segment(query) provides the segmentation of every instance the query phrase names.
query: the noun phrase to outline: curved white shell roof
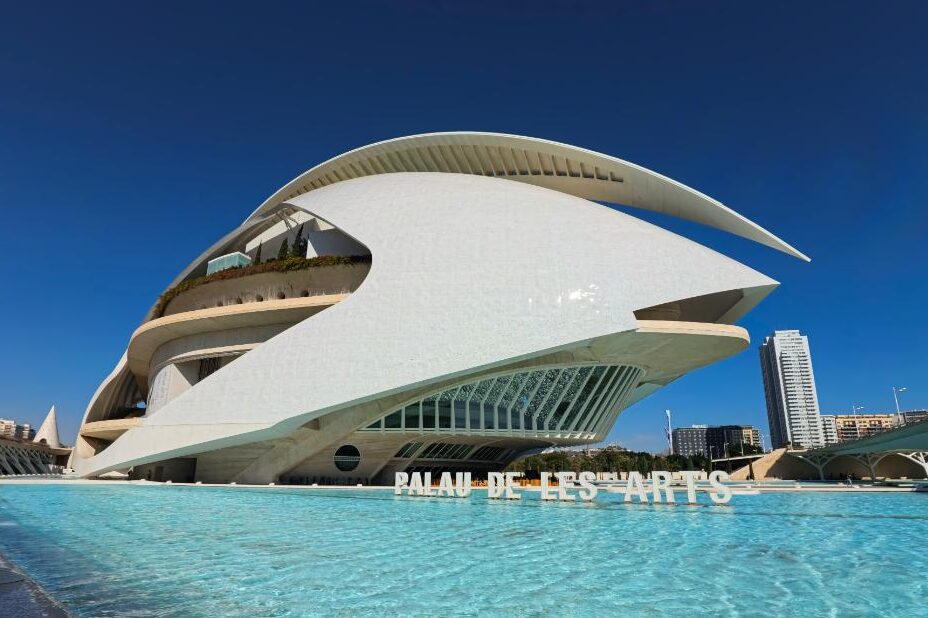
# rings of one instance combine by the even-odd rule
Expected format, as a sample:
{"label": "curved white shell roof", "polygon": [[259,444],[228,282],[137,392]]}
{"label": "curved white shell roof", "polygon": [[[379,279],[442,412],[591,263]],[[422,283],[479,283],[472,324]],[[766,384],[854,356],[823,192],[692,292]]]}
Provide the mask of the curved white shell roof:
{"label": "curved white shell roof", "polygon": [[431,173],[380,174],[331,186],[288,200],[290,206],[316,215],[361,239],[373,255],[372,267],[362,286],[346,300],[283,331],[167,403],[96,456],[74,463],[83,476],[224,447],[285,437],[309,421],[394,394],[525,359],[585,345],[602,337],[637,329],[636,309],[731,290],[760,290],[744,302],[752,306],[777,284],[769,278],[705,247],[633,217],[562,192],[473,175]]}
{"label": "curved white shell roof", "polygon": [[665,176],[621,159],[558,142],[522,136],[481,132],[444,132],[401,137],[362,147],[333,158],[305,172],[274,193],[251,215],[250,219],[268,212],[281,203],[313,190],[353,178],[399,172],[444,172],[496,177],[545,187],[586,199],[631,206],[701,223],[749,239],[807,261],[808,257],[767,230],[710,197]]}

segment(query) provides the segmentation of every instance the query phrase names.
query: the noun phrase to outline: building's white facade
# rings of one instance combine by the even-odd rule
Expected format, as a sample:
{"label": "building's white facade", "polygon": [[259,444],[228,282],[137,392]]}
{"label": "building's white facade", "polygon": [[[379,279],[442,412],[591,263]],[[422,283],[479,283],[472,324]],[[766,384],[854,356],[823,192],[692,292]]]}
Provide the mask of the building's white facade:
{"label": "building's white facade", "polygon": [[772,445],[775,449],[789,444],[806,447],[821,447],[825,444],[808,339],[797,330],[778,330],[768,336],[760,347],[760,356]]}
{"label": "building's white facade", "polygon": [[[211,482],[377,482],[400,470],[497,470],[519,456],[546,448],[601,442],[623,409],[688,372],[741,351],[748,345],[747,332],[733,324],[778,285],[773,280],[712,250],[597,202],[611,202],[694,220],[805,258],[786,243],[711,198],[651,171],[605,155],[549,141],[486,133],[446,133],[406,137],[360,148],[319,165],[291,181],[181,272],[133,335],[124,356],[89,404],[71,463],[83,477],[127,469],[136,477]],[[209,261],[240,251],[259,264],[284,252],[282,245],[300,248],[292,260],[205,275]]]}

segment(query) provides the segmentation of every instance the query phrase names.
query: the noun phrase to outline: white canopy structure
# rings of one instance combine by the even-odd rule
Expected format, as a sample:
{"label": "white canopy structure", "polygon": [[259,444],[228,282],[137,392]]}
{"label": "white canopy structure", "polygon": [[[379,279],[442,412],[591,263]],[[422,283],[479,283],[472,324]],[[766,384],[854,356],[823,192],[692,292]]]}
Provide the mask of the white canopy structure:
{"label": "white canopy structure", "polygon": [[[703,246],[597,202],[608,201],[686,218],[735,233],[802,258],[803,254],[720,203],[674,181],[619,159],[545,140],[485,133],[443,133],[401,138],[358,149],[317,166],[286,185],[181,272],[130,339],[126,353],[89,403],[71,463],[83,477],[118,470],[154,480],[255,483],[378,482],[401,470],[495,470],[521,456],[554,445],[588,444],[604,439],[622,410],[686,373],[737,353],[748,345],[747,331],[733,324],[776,287],[776,281]],[[259,263],[206,275],[207,262],[236,251]],[[296,245],[299,255],[267,263],[269,257],[286,255]]]}

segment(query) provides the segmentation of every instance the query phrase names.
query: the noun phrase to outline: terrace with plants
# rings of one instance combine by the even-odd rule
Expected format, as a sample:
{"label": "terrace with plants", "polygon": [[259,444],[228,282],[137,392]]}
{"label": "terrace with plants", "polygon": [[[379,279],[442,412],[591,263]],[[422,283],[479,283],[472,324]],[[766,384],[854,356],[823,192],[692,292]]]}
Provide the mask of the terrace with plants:
{"label": "terrace with plants", "polygon": [[[160,295],[151,314],[151,319],[161,318],[169,313],[168,308],[172,301],[187,293],[214,283],[248,278],[253,279],[255,275],[270,274],[306,273],[316,269],[330,269],[334,267],[356,267],[370,265],[371,255],[325,255],[306,258],[307,241],[298,233],[292,245],[285,239],[275,256],[262,261],[262,244],[258,246],[251,257],[252,263],[246,266],[236,266],[209,274],[185,280],[171,287]],[[268,283],[259,291],[246,289],[250,286],[243,286],[242,292],[232,296],[231,303],[258,302],[274,298],[281,299],[292,295],[305,296],[327,292],[352,291],[357,276],[346,278],[344,290],[310,290],[296,278],[276,278],[274,290],[267,289]],[[281,281],[286,281],[287,290],[282,290]],[[219,298],[217,307],[225,302]],[[223,291],[228,295],[228,285]]]}

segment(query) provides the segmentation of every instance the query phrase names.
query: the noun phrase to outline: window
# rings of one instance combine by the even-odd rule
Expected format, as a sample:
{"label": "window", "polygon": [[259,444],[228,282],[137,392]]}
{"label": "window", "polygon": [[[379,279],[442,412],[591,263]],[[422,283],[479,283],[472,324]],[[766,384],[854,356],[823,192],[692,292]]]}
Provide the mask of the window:
{"label": "window", "polygon": [[473,460],[496,461],[502,459],[503,453],[508,454],[509,449],[501,447],[485,446],[480,448],[471,455],[470,459]]}
{"label": "window", "polygon": [[577,433],[595,431],[602,427],[607,414],[618,406],[625,395],[636,386],[641,371],[633,366],[583,366],[547,368],[488,378],[439,392],[388,414],[378,423],[371,424],[366,430],[387,430],[412,432],[441,431],[448,433],[461,431],[478,432],[547,432],[551,431]]}
{"label": "window", "polygon": [[472,448],[472,445],[464,444],[434,443],[425,448],[419,458],[432,459],[463,459]]}
{"label": "window", "polygon": [[200,359],[198,374],[198,381],[201,381],[216,371],[220,368],[221,361],[221,357],[213,357],[209,358]]}
{"label": "window", "polygon": [[334,465],[341,471],[346,472],[351,471],[357,468],[361,459],[359,450],[354,445],[343,445],[336,450],[334,457]]}
{"label": "window", "polygon": [[395,458],[411,458],[419,449],[423,443],[421,442],[410,442],[405,445],[396,453]]}

